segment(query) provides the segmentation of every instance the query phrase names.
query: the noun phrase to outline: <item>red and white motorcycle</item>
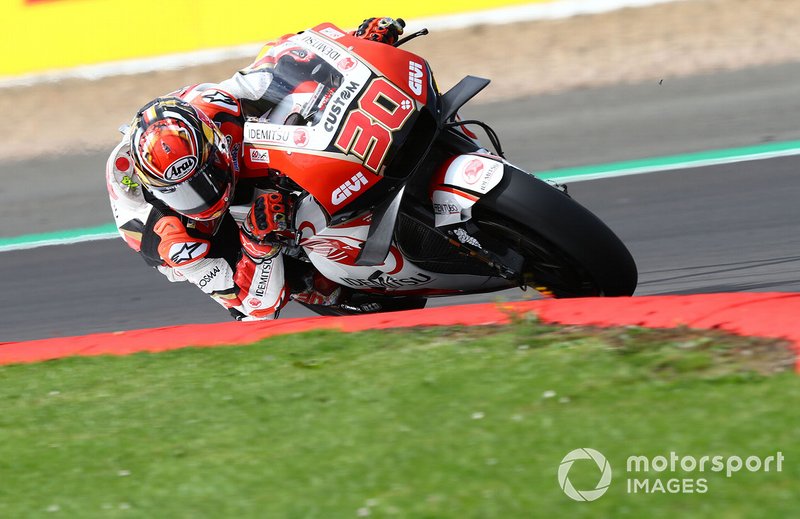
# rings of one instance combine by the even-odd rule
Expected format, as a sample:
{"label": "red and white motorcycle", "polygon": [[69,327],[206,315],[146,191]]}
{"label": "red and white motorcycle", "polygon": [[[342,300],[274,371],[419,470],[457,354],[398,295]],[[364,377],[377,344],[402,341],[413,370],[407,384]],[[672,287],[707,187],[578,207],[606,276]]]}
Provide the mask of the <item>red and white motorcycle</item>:
{"label": "red and white motorcycle", "polygon": [[[317,61],[311,73],[299,78],[291,67],[275,67],[276,105],[265,117],[248,120],[245,127],[244,158],[250,169],[258,169],[292,195],[295,242],[286,249],[289,256],[312,265],[325,278],[348,289],[349,299],[332,306],[306,305],[318,312],[330,315],[421,307],[429,297],[488,292],[527,285],[551,297],[631,296],[637,285],[637,269],[628,249],[607,226],[568,195],[563,188],[542,181],[505,160],[496,135],[484,122],[459,120],[456,112],[490,82],[470,75],[444,94],[439,92],[427,61],[396,46],[427,31],[413,34],[392,47],[354,37],[332,25],[324,24],[289,38],[282,46],[305,49]],[[472,124],[484,128],[496,152],[485,150],[466,126]]]}

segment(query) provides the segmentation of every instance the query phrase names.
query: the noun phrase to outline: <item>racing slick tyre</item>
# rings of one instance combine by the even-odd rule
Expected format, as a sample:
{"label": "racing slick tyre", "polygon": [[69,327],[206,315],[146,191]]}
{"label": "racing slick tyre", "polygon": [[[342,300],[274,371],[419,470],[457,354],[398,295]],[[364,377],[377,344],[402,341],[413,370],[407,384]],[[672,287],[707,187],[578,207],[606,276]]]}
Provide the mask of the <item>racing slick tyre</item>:
{"label": "racing slick tyre", "polygon": [[512,166],[506,164],[503,178],[498,186],[482,197],[473,208],[473,219],[482,233],[502,242],[524,257],[522,283],[535,288],[544,294],[556,297],[623,296],[632,295],[637,285],[638,272],[633,257],[618,237],[598,218],[559,189]]}

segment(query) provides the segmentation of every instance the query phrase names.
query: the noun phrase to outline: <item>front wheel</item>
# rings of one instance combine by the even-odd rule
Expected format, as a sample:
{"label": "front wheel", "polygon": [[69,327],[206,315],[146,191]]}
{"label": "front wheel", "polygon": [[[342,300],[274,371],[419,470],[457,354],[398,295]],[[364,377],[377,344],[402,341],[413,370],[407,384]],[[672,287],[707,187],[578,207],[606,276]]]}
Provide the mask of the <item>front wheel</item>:
{"label": "front wheel", "polygon": [[542,293],[556,297],[619,296],[632,296],[637,284],[638,274],[634,260],[625,245],[602,221],[563,192],[510,165],[506,165],[502,182],[473,206],[473,220],[484,234],[518,252],[524,259],[521,283],[534,287]]}

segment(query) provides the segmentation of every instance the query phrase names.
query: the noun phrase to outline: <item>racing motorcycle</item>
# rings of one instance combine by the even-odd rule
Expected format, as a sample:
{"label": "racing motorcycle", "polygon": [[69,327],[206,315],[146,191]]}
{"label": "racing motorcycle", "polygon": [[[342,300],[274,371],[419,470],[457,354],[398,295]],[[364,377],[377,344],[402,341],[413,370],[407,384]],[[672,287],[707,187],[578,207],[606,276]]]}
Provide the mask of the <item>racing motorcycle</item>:
{"label": "racing motorcycle", "polygon": [[[270,90],[274,106],[264,116],[248,118],[244,131],[244,159],[250,170],[269,178],[294,199],[290,216],[294,234],[284,256],[310,265],[325,278],[348,290],[348,300],[331,305],[304,304],[323,316],[424,307],[427,298],[531,287],[550,297],[631,296],[637,285],[637,266],[624,244],[604,223],[568,195],[564,187],[540,180],[505,160],[497,134],[484,122],[461,120],[457,111],[489,84],[489,80],[468,75],[447,92],[440,94],[430,67],[424,59],[397,47],[427,30],[417,32],[390,46],[353,37],[332,24],[323,24],[289,38],[278,49],[302,58],[315,57],[308,67],[276,65]],[[495,151],[484,148],[469,128],[483,127]],[[237,208],[242,219],[249,205]]]}

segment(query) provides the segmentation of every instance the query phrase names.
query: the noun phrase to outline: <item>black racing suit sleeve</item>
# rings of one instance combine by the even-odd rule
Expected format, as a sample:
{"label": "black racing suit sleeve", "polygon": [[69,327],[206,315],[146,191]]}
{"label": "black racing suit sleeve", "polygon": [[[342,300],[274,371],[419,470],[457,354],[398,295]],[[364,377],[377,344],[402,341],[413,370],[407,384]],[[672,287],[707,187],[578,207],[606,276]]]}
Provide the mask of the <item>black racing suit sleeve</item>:
{"label": "black racing suit sleeve", "polygon": [[144,228],[141,245],[140,254],[144,260],[149,266],[156,267],[162,265],[163,261],[159,254],[158,248],[162,238],[153,230],[157,222],[162,218],[169,216],[177,216],[187,228],[189,235],[198,238],[202,238],[210,241],[210,248],[206,258],[223,258],[234,270],[239,259],[241,252],[241,246],[238,226],[230,213],[226,213],[216,233],[212,237],[190,227],[189,219],[171,210],[155,199],[155,203],[151,202],[153,206]]}

